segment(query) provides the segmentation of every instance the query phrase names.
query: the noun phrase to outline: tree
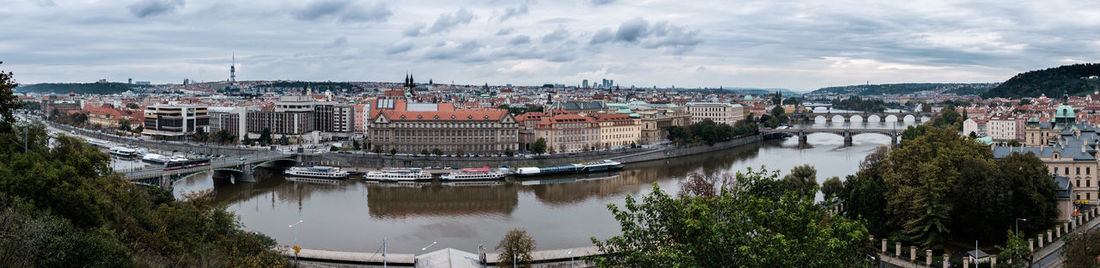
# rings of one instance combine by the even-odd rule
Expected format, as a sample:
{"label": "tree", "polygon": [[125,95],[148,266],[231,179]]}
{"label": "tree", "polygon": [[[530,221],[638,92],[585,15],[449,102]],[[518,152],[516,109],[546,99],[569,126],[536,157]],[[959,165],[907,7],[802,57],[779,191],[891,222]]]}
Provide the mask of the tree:
{"label": "tree", "polygon": [[434,156],[435,155],[439,156],[444,154],[442,150],[438,148],[433,148],[431,152]]}
{"label": "tree", "polygon": [[357,140],[353,140],[353,144],[352,148],[357,151],[360,150],[361,150],[361,145],[359,141]]}
{"label": "tree", "polygon": [[201,142],[205,142],[209,140],[209,135],[205,130],[205,128],[196,128],[194,133],[190,136],[193,141]]}
{"label": "tree", "polygon": [[515,154],[515,152],[510,148],[506,148],[503,153],[507,156],[510,157],[514,156]]}
{"label": "tree", "polygon": [[273,143],[272,136],[272,131],[268,128],[263,128],[259,137],[258,140],[262,146],[266,146]]}
{"label": "tree", "polygon": [[1065,267],[1096,267],[1097,263],[1097,256],[1100,256],[1100,231],[1093,229],[1089,229],[1082,233],[1072,233],[1067,235],[1066,242],[1066,247],[1062,254]]}
{"label": "tree", "polygon": [[465,156],[466,152],[463,147],[458,147],[456,150],[456,156]]}
{"label": "tree", "polygon": [[395,148],[391,148],[389,152],[391,156],[394,155],[396,155],[397,151]]}
{"label": "tree", "polygon": [[339,148],[335,146],[330,146],[329,150],[330,152],[334,152],[339,151]]}
{"label": "tree", "polygon": [[839,177],[835,176],[824,181],[822,184],[821,190],[827,201],[838,196],[838,194],[842,191],[843,185]]}
{"label": "tree", "polygon": [[374,145],[372,152],[376,154],[381,154],[383,151],[383,147],[380,145]]}
{"label": "tree", "polygon": [[246,133],[245,133],[242,142],[242,144],[250,146],[255,142],[249,137],[250,136]]}
{"label": "tree", "polygon": [[123,131],[130,131],[132,130],[129,121],[125,119],[120,119],[117,121],[118,127],[119,125],[118,130]]}
{"label": "tree", "polygon": [[235,135],[231,134],[227,129],[222,129],[214,133],[213,138],[214,142],[218,143],[219,144],[224,144],[231,143],[236,139]]}
{"label": "tree", "polygon": [[429,155],[430,152],[426,149],[421,149],[423,150],[419,153],[422,155]]}
{"label": "tree", "polygon": [[289,145],[290,143],[289,139],[287,135],[281,135],[281,136],[278,140],[278,144],[283,145]]}
{"label": "tree", "polygon": [[654,191],[638,200],[628,194],[623,208],[609,203],[608,208],[619,222],[623,234],[602,241],[592,238],[593,242],[605,255],[592,258],[601,267],[847,267],[868,264],[865,256],[872,251],[866,243],[867,231],[858,221],[851,221],[836,215],[829,215],[824,208],[813,204],[813,197],[787,192],[774,198],[757,196],[755,189],[777,184],[775,173],[749,171],[735,175],[736,183],[720,187],[717,195],[681,195],[675,198],[666,194],[654,183]]}
{"label": "tree", "polygon": [[511,229],[500,242],[496,248],[500,252],[498,256],[498,267],[503,267],[508,263],[513,263],[519,267],[531,267],[531,263],[533,259],[530,253],[536,248],[536,243],[532,237],[524,230],[520,229]]}
{"label": "tree", "polygon": [[532,144],[531,149],[532,153],[539,155],[545,153],[547,149],[547,143],[545,139],[546,138],[539,138]]}
{"label": "tree", "polygon": [[1014,140],[1009,140],[1006,144],[1007,146],[1016,147],[1022,146],[1022,145],[1018,140],[1012,139]]}
{"label": "tree", "polygon": [[1026,98],[1021,98],[1018,105],[1022,106],[1025,105],[1030,105],[1031,103],[1030,99]]}
{"label": "tree", "polygon": [[[18,99],[14,94],[14,90],[18,85],[14,80],[12,72],[5,72],[0,69],[0,119],[4,122],[14,122],[15,120],[13,112],[21,107],[21,105]],[[2,65],[3,61],[0,61],[0,65]]]}
{"label": "tree", "polygon": [[977,139],[978,137],[979,136],[975,133],[977,132],[971,131],[968,135],[969,138],[973,139]]}
{"label": "tree", "polygon": [[807,164],[794,167],[788,175],[783,178],[783,180],[789,190],[799,194],[813,196],[816,192],[817,188],[816,175],[817,171],[814,167]]}
{"label": "tree", "polygon": [[1007,238],[1004,246],[997,246],[996,248],[1001,251],[997,256],[998,260],[1004,263],[1005,267],[1020,268],[1031,267],[1031,253],[1026,240],[1019,235],[1010,230],[1006,232],[1007,234]]}

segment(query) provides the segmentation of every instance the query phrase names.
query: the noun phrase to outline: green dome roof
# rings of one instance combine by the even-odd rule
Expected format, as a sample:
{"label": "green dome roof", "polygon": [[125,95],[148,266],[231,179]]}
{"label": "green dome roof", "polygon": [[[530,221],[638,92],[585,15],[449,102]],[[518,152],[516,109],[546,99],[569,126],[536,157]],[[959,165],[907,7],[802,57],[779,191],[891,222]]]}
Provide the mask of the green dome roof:
{"label": "green dome roof", "polygon": [[1055,117],[1058,118],[1075,118],[1074,110],[1071,106],[1067,105],[1062,105],[1057,108],[1057,109],[1055,113]]}

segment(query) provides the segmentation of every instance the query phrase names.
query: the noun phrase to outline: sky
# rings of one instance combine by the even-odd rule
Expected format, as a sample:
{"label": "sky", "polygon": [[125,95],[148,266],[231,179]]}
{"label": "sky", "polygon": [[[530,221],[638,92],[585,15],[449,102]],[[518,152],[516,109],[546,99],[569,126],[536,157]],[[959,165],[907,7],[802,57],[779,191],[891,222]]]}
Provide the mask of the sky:
{"label": "sky", "polygon": [[373,0],[0,0],[0,69],[13,72],[19,83],[118,81],[128,80],[172,83],[226,80],[235,54],[238,80],[401,81],[408,72],[421,82],[504,85],[579,84],[584,80],[612,79],[621,87],[724,87],[787,88],[802,92],[828,86],[910,82],[1001,82],[1020,72],[1085,62],[1097,62],[1100,57],[1100,1],[939,1],[775,0],[755,1],[560,0],[556,1]]}

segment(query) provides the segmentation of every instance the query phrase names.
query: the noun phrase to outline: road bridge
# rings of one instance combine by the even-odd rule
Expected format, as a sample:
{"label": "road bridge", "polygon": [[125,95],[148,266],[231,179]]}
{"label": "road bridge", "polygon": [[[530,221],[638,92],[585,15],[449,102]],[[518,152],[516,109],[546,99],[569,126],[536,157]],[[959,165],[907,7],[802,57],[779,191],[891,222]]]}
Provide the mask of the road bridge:
{"label": "road bridge", "polygon": [[164,170],[158,167],[136,170],[124,173],[124,178],[134,183],[170,188],[173,183],[204,172],[213,172],[217,174],[224,174],[238,181],[253,182],[257,180],[253,175],[255,169],[261,167],[277,169],[283,169],[295,165],[298,161],[296,156],[275,151],[261,151],[255,153],[238,157],[225,157],[212,159],[209,166],[205,166],[172,170]]}
{"label": "road bridge", "polygon": [[808,134],[817,133],[830,133],[842,136],[846,145],[850,146],[854,135],[871,133],[885,135],[891,137],[892,143],[896,143],[904,129],[861,128],[790,128],[786,129],[763,129],[759,132],[766,137],[775,135],[794,136],[798,136],[800,144],[806,145],[808,140]]}

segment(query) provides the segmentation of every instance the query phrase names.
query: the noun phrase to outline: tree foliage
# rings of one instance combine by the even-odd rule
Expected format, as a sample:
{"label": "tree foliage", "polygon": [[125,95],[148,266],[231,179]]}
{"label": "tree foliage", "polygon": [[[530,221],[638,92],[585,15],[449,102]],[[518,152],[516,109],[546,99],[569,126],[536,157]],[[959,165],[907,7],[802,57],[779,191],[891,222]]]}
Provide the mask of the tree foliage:
{"label": "tree foliage", "polygon": [[1097,89],[1100,84],[1100,80],[1088,78],[1094,76],[1100,76],[1100,64],[1086,63],[1061,66],[1042,70],[1036,70],[1018,74],[982,95],[987,98],[1000,97],[1010,98],[1037,97],[1043,94],[1049,97],[1062,96],[1064,92],[1073,95],[1087,94]]}
{"label": "tree foliage", "polygon": [[807,195],[812,197],[816,193],[818,186],[816,179],[817,170],[814,167],[806,164],[793,167],[790,173],[783,178],[783,181],[789,190],[800,195]]}
{"label": "tree foliage", "polygon": [[498,267],[504,267],[513,263],[518,267],[530,267],[533,260],[531,253],[536,247],[536,243],[532,237],[524,230],[520,229],[511,229],[500,242],[496,248],[499,252],[498,259]]}
{"label": "tree foliage", "polygon": [[1062,254],[1064,261],[1063,265],[1066,267],[1076,268],[1097,267],[1097,256],[1100,256],[1100,231],[1094,229],[1090,229],[1082,233],[1076,233],[1068,234],[1066,240],[1066,247]]}
{"label": "tree foliage", "polygon": [[738,121],[734,126],[721,123],[716,123],[708,119],[684,127],[676,126],[667,127],[668,139],[680,144],[703,143],[710,145],[720,142],[731,140],[737,137],[744,135],[756,134],[758,130],[755,122],[750,119]]}
{"label": "tree foliage", "polygon": [[822,184],[821,190],[826,200],[837,197],[843,188],[843,183],[838,176],[834,176],[824,181]]}
{"label": "tree foliage", "polygon": [[996,248],[1001,251],[996,257],[1003,263],[1002,267],[1021,268],[1030,267],[1031,250],[1029,248],[1027,241],[1021,236],[1010,231],[1006,231],[1007,237],[1005,244],[1002,246],[997,246]]}
{"label": "tree foliage", "polygon": [[545,153],[547,149],[547,141],[543,138],[539,138],[532,144],[531,149],[532,153],[539,155]]}
{"label": "tree foliage", "polygon": [[874,99],[864,99],[858,96],[852,96],[844,100],[837,99],[832,101],[833,107],[845,110],[849,110],[867,112],[884,112],[887,108],[885,101]]}
{"label": "tree foliage", "polygon": [[[749,171],[735,175],[736,182],[730,185],[721,186],[716,195],[691,195],[669,196],[654,184],[654,191],[638,200],[628,194],[625,205],[621,208],[613,204],[608,206],[622,227],[622,234],[603,241],[592,239],[602,252],[608,254],[592,258],[600,267],[847,267],[866,262],[870,248],[867,244],[867,231],[859,222],[827,214],[825,209],[812,203],[813,198],[789,192],[773,195],[770,191],[775,190],[780,183],[776,179],[777,173]],[[722,179],[701,179],[705,181],[719,181]]]}

